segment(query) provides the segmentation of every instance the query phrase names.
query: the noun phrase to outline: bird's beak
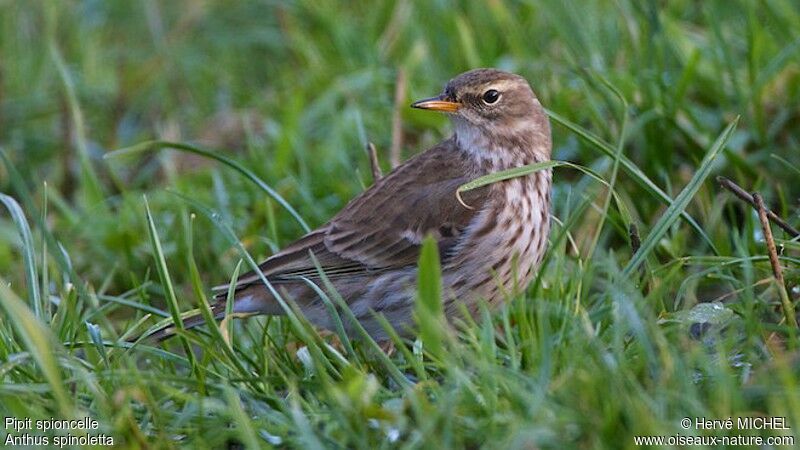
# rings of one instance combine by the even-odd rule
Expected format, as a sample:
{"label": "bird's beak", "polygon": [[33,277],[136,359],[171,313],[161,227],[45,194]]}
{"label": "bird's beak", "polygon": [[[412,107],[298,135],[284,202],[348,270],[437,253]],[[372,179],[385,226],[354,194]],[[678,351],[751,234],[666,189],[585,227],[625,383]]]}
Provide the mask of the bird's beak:
{"label": "bird's beak", "polygon": [[441,96],[440,96],[430,98],[421,100],[413,103],[410,107],[415,108],[451,113],[457,112],[462,104],[446,100]]}

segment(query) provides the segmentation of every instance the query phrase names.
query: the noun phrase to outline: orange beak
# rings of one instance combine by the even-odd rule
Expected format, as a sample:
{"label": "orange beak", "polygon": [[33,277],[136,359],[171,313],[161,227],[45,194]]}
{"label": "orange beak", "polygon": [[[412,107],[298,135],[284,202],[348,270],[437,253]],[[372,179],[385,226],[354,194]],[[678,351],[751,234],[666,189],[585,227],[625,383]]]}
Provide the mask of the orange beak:
{"label": "orange beak", "polygon": [[442,112],[451,113],[457,112],[461,106],[460,103],[448,101],[443,99],[442,96],[438,96],[415,102],[409,106],[413,108],[423,109]]}

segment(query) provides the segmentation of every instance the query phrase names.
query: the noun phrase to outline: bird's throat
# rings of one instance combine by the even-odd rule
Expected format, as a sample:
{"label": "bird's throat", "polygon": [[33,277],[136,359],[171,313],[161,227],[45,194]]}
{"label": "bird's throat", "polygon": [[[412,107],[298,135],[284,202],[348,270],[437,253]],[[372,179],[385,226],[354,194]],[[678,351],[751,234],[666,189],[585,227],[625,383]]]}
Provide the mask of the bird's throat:
{"label": "bird's throat", "polygon": [[549,139],[529,124],[523,124],[507,129],[500,129],[480,127],[463,120],[454,120],[455,140],[458,147],[467,157],[472,158],[491,172],[503,170],[543,161],[549,159],[550,149],[550,143]]}

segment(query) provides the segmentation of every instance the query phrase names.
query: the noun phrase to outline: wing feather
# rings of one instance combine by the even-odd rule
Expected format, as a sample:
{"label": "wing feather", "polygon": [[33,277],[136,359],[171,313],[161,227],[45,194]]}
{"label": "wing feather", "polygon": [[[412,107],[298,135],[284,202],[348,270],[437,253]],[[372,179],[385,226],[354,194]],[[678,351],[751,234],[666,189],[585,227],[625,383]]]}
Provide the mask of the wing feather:
{"label": "wing feather", "polygon": [[[336,277],[367,271],[382,271],[416,264],[422,240],[428,233],[436,237],[443,259],[459,240],[461,231],[467,227],[485,201],[486,192],[483,188],[467,192],[463,199],[473,208],[466,208],[456,199],[456,188],[482,174],[479,167],[471,165],[470,160],[459,155],[452,138],[406,162],[354,199],[327,224],[311,232],[260,264],[259,268],[270,281],[278,283],[296,281],[301,277],[317,278],[317,270],[309,253],[314,255],[327,275]],[[237,290],[259,281],[258,273],[252,272],[241,276],[237,283]],[[227,290],[227,284],[213,289]]]}

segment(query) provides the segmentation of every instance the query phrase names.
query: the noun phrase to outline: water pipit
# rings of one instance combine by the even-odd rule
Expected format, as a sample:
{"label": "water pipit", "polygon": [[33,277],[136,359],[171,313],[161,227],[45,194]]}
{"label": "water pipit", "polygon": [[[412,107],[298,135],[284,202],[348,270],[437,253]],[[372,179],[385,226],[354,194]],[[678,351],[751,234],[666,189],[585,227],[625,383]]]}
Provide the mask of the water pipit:
{"label": "water pipit", "polygon": [[[449,80],[440,96],[412,103],[411,107],[447,113],[454,127],[454,135],[404,163],[352,200],[327,223],[317,228],[260,264],[259,269],[284,299],[295,302],[306,318],[316,326],[332,330],[334,321],[311,283],[322,287],[317,263],[365,329],[379,341],[387,337],[375,314],[381,314],[401,333],[408,331],[413,322],[417,262],[424,237],[431,235],[436,239],[441,256],[444,312],[449,318],[457,314],[462,303],[473,313],[481,298],[491,304],[500,302],[515,287],[525,287],[533,277],[545,251],[549,226],[551,171],[544,170],[468,191],[458,199],[457,187],[489,173],[549,160],[551,152],[551,136],[548,118],[525,78],[495,69],[475,69]],[[285,311],[254,271],[237,279],[233,312],[278,315]],[[224,315],[227,286],[219,286],[212,310],[217,319]],[[204,323],[201,317],[183,319],[186,329]],[[175,333],[170,327],[151,334],[160,339]],[[355,336],[353,325],[344,320],[348,333]]]}

